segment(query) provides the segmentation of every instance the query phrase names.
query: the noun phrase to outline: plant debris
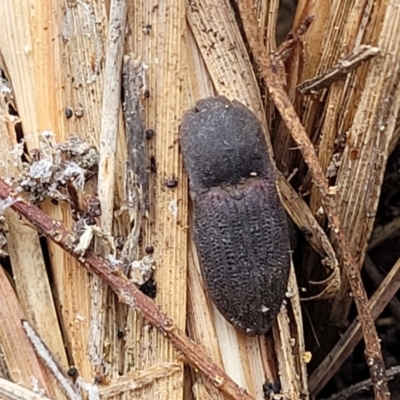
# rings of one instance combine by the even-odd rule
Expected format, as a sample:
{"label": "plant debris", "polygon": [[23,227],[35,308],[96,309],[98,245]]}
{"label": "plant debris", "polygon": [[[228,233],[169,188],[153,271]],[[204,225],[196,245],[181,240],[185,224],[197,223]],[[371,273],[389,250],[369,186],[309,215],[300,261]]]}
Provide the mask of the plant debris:
{"label": "plant debris", "polygon": [[154,259],[149,255],[145,255],[142,259],[133,261],[130,265],[129,277],[131,281],[141,286],[147,282],[152,276],[155,268],[154,263]]}
{"label": "plant debris", "polygon": [[[23,163],[23,173],[14,180],[14,184],[17,188],[17,190],[29,193],[29,200],[36,204],[41,202],[48,198],[59,200],[68,200],[68,195],[63,189],[71,182],[77,191],[83,192],[85,182],[93,176],[97,171],[99,159],[97,150],[94,146],[89,144],[76,136],[72,136],[70,139],[63,143],[56,143],[53,139],[54,133],[45,130],[40,137],[39,149],[32,154],[31,161]],[[14,151],[18,157],[21,153],[21,145],[19,144]]]}

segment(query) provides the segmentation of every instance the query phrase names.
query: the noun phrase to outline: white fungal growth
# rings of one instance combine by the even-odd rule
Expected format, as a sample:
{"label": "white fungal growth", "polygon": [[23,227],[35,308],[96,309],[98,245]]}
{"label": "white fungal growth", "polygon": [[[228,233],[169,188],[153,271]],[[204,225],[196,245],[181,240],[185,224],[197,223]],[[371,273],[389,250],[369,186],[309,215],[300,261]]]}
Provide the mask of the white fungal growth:
{"label": "white fungal growth", "polygon": [[84,170],[76,163],[71,161],[64,163],[64,168],[57,179],[61,182],[72,181],[74,185],[78,191],[82,192],[84,188],[85,178]]}
{"label": "white fungal growth", "polygon": [[28,174],[29,178],[36,179],[47,182],[50,181],[51,178],[56,168],[54,164],[50,160],[46,159],[43,159],[36,162],[35,162],[30,166]]}
{"label": "white fungal growth", "polygon": [[149,280],[154,270],[154,260],[151,256],[147,255],[140,260],[133,261],[130,265],[130,270],[129,277],[131,281],[139,285],[143,285],[147,281]]}

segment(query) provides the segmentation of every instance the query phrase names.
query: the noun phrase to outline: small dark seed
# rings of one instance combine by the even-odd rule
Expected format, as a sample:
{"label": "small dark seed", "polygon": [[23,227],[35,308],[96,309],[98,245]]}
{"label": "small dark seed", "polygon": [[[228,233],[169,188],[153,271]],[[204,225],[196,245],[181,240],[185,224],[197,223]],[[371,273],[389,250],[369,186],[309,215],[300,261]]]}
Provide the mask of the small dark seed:
{"label": "small dark seed", "polygon": [[144,92],[144,96],[147,100],[150,96],[150,92],[147,88]]}
{"label": "small dark seed", "polygon": [[154,134],[155,133],[153,129],[149,129],[147,130],[146,131],[146,139],[148,139],[149,140],[153,138]]}
{"label": "small dark seed", "polygon": [[78,373],[78,371],[76,367],[73,366],[69,368],[67,372],[68,376],[73,377],[77,375]]}
{"label": "small dark seed", "polygon": [[174,178],[170,179],[169,178],[166,182],[166,186],[169,188],[175,188],[178,184],[178,180]]}
{"label": "small dark seed", "polygon": [[118,329],[117,333],[117,337],[118,339],[122,339],[124,336],[125,335],[123,330],[119,329]]}
{"label": "small dark seed", "polygon": [[154,252],[154,248],[151,244],[150,246],[147,246],[145,250],[147,254],[152,254]]}
{"label": "small dark seed", "polygon": [[67,119],[71,118],[73,115],[73,110],[69,108],[65,108],[65,115]]}

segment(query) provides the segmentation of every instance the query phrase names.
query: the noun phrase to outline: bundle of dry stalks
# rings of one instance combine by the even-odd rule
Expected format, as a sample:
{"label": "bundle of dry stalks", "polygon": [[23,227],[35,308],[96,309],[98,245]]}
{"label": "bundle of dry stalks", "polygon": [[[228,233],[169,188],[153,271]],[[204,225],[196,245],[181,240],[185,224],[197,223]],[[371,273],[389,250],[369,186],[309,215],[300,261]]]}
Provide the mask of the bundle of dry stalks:
{"label": "bundle of dry stalks", "polygon": [[[382,220],[373,232],[387,161],[398,141],[400,45],[397,32],[400,21],[399,1],[230,0],[135,0],[79,1],[7,0],[0,3],[0,65],[1,73],[0,116],[0,354],[0,397],[7,399],[47,398],[56,399],[263,399],[273,395],[269,388],[279,381],[276,398],[306,399],[319,394],[363,337],[370,379],[360,387],[372,386],[376,400],[389,398],[384,365],[374,321],[400,288],[400,258],[368,301],[360,273],[368,250],[382,248],[397,235],[398,220]],[[285,301],[271,332],[265,337],[247,337],[228,324],[211,303],[204,288],[194,242],[190,234],[190,201],[177,137],[182,116],[198,99],[217,94],[241,101],[255,113],[263,125],[271,154],[276,161],[282,202],[301,233]],[[358,318],[350,310],[354,299]]]}

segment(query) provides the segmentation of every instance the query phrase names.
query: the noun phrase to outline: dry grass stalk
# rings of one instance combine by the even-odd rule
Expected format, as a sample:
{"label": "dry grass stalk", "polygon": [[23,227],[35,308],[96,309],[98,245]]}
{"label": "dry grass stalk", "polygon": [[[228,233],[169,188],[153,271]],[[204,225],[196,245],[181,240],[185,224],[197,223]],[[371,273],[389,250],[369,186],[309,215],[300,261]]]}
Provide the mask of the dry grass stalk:
{"label": "dry grass stalk", "polygon": [[116,169],[116,158],[118,131],[119,116],[121,103],[121,75],[123,55],[123,46],[125,39],[125,26],[127,9],[125,1],[111,0],[110,13],[109,28],[107,40],[107,50],[105,56],[106,60],[104,73],[107,78],[104,85],[104,91],[102,104],[101,121],[101,131],[99,139],[99,175],[101,179],[98,184],[98,193],[102,208],[101,223],[102,229],[107,232],[111,232],[112,228],[114,205],[114,192]]}
{"label": "dry grass stalk", "polygon": [[[322,166],[331,179],[335,177],[340,166],[340,171],[348,171],[344,174],[340,173],[337,182],[337,204],[349,204],[341,207],[343,223],[351,240],[350,245],[357,250],[357,263],[361,266],[366,243],[369,239],[374,219],[365,215],[375,215],[377,197],[376,190],[380,191],[380,184],[383,168],[373,169],[361,155],[351,139],[346,142],[347,134],[354,120],[360,94],[366,86],[367,73],[372,65],[378,65],[379,57],[353,71],[346,79],[332,84],[328,91],[321,91],[319,95],[302,98],[298,95],[293,102],[305,110],[302,116],[303,123],[315,144],[323,151],[319,151],[319,158]],[[378,45],[379,37],[390,39],[390,33],[384,30],[391,28],[392,18],[387,19],[386,29],[378,24],[383,21],[386,6],[374,6],[373,2],[356,1],[343,3],[339,2],[311,2],[303,15],[317,15],[316,23],[323,24],[322,28],[312,25],[302,41],[302,54],[297,55],[297,59],[302,57],[305,67],[303,71],[293,71],[289,63],[290,76],[295,78],[291,83],[291,88],[314,76],[322,74],[337,63],[345,56],[359,50],[363,43],[370,43],[382,50]],[[349,289],[346,279],[337,302],[331,307],[326,308],[321,312],[329,317],[323,323],[346,324],[348,311],[352,300],[348,294]],[[310,208],[317,213],[321,205],[320,194],[315,186],[311,186]],[[369,192],[361,193],[354,188],[363,186],[365,182],[373,182]],[[310,276],[314,263],[308,263],[309,269],[302,269],[302,274],[306,277]],[[370,115],[378,115],[381,111],[375,108],[375,112],[371,113],[371,103],[363,110]],[[347,182],[352,182],[352,188],[346,189],[339,182],[346,176]],[[389,154],[384,148],[385,144],[381,142],[376,153]],[[337,147],[346,143],[346,157],[342,157],[343,149],[337,151]],[[374,81],[377,85],[385,79],[383,74]],[[368,153],[372,163],[376,146]],[[310,182],[303,184],[304,192],[310,189]],[[281,129],[275,137],[287,137]],[[370,133],[366,132],[365,137],[370,136],[374,126],[369,124]],[[291,152],[287,147],[279,150],[284,154]],[[323,214],[318,220],[323,224],[326,218]],[[386,155],[378,163],[384,166]],[[390,82],[383,90],[387,95]],[[386,137],[393,143],[390,132]],[[367,97],[374,96],[374,88]],[[291,162],[292,166],[298,166],[298,162]],[[319,47],[318,38],[323,42]],[[385,54],[383,59],[389,60]]]}
{"label": "dry grass stalk", "polygon": [[[104,83],[104,90],[102,102],[101,124],[99,140],[99,167],[98,176],[102,178],[98,182],[98,195],[101,206],[101,212],[100,225],[104,232],[111,233],[113,224],[115,179],[117,167],[117,141],[119,130],[119,121],[121,101],[121,76],[123,53],[123,47],[125,39],[125,27],[127,7],[125,0],[112,0],[110,6],[109,21],[105,59],[104,73],[107,78]],[[90,317],[90,329],[89,354],[94,365],[99,366],[104,363],[103,357],[104,345],[107,335],[103,336],[104,332],[103,326],[107,316],[104,310],[108,309],[108,295],[107,286],[95,275],[92,282]]]}
{"label": "dry grass stalk", "polygon": [[216,387],[233,397],[245,400],[254,399],[244,389],[239,386],[203,352],[202,348],[186,336],[173,321],[162,312],[158,306],[138,289],[126,276],[120,269],[88,249],[84,254],[76,251],[76,244],[74,244],[74,236],[66,230],[62,223],[53,220],[39,209],[20,197],[4,180],[0,178],[0,200],[16,200],[9,206],[26,219],[39,233],[44,235],[77,260],[88,269],[103,279],[118,296],[119,301],[140,312],[152,326],[156,328],[164,339],[168,339],[172,345],[186,357],[188,363],[202,371],[205,375],[209,377]]}
{"label": "dry grass stalk", "polygon": [[[81,137],[90,141],[95,140],[100,131],[100,116],[103,84],[101,70],[105,37],[104,30],[106,26],[106,9],[96,4],[77,3],[75,7],[67,6],[63,12],[61,3],[56,2],[54,10],[38,1],[33,4],[29,2],[23,2],[18,10],[14,8],[6,9],[4,29],[10,29],[4,33],[4,37],[15,37],[19,42],[8,46],[4,44],[2,48],[11,50],[4,53],[5,70],[9,72],[9,81],[15,83],[13,87],[23,125],[28,151],[37,147],[37,135],[45,129],[52,130],[56,135],[57,142],[62,142],[72,133],[78,132]],[[89,275],[78,268],[73,259],[49,243],[50,256],[55,282],[55,292],[60,308],[61,318],[67,346],[74,363],[79,366],[79,372],[89,381],[93,379],[95,368],[88,356],[88,347],[90,307]],[[70,226],[72,222],[69,206],[63,203],[56,205],[47,202],[42,206],[54,219],[63,220]],[[109,316],[102,332],[108,339],[116,334],[114,322],[114,309],[112,305],[102,310]],[[124,158],[123,141],[120,136],[117,160],[118,169],[121,170]],[[116,202],[123,197],[121,178],[117,181]],[[113,350],[120,345],[117,343],[114,348],[107,348],[109,359],[115,360]],[[93,183],[86,188],[86,193],[95,193]],[[75,117],[67,119],[65,113],[67,108]],[[117,375],[117,367],[112,371]],[[35,40],[30,37],[36,33]],[[36,12],[31,15],[32,8]],[[25,49],[25,54],[19,49]],[[28,38],[27,42],[21,39]]]}
{"label": "dry grass stalk", "polygon": [[[55,131],[57,141],[63,141],[69,134],[78,132],[83,137],[96,140],[100,131],[100,117],[103,83],[101,71],[104,54],[107,9],[101,4],[76,3],[74,7],[68,4],[63,11],[57,1],[53,11],[47,13],[51,8],[38,2],[25,2],[18,11],[18,19],[14,18],[15,9],[6,10],[4,28],[12,30],[4,32],[3,38],[14,37],[21,41],[14,48],[3,42],[4,53],[5,71],[10,71],[9,80],[15,83],[14,92],[18,102],[18,110],[23,121],[28,150],[37,147],[36,136],[43,128]],[[68,348],[81,374],[88,380],[93,379],[95,369],[88,357],[87,340],[89,334],[90,302],[89,279],[87,273],[80,270],[69,256],[60,251],[50,243],[50,253],[55,277],[58,299],[62,312],[62,316]],[[148,241],[159,245],[160,258],[167,266],[177,265],[174,271],[165,267],[160,275],[159,291],[168,298],[172,284],[178,289],[173,293],[174,299],[170,305],[164,302],[165,309],[173,308],[179,316],[180,326],[184,327],[185,313],[185,263],[186,251],[184,202],[177,204],[182,214],[181,226],[177,228],[167,207],[169,199],[163,198],[164,188],[164,179],[159,179],[158,184],[159,206],[172,229],[161,221],[154,233],[152,225]],[[117,330],[114,323],[115,309],[112,300],[104,310],[106,323],[103,332],[106,349],[96,349],[100,353],[106,351],[106,361],[112,360],[111,376],[117,375],[119,368],[127,370],[132,367],[132,360],[125,356],[130,348],[139,346],[137,353],[142,356],[141,344],[136,341],[137,333],[135,329],[124,330],[136,317],[133,312],[128,322],[123,312],[117,314],[117,323],[126,333],[127,350],[120,349],[120,343],[116,338]],[[168,122],[157,116],[159,132],[163,132],[166,125],[170,127],[168,143],[163,144],[161,139],[157,158],[161,165],[168,165],[171,152],[168,148],[177,131],[177,121],[171,126],[171,114],[158,109],[159,116],[168,116]],[[164,18],[165,9],[157,22],[159,26],[164,22],[165,38],[170,40],[169,30],[179,19],[181,28],[172,43],[182,42],[184,22],[183,6],[177,16]],[[124,138],[119,136],[117,160],[117,188],[115,201],[123,197],[122,169],[125,149]],[[170,107],[169,99],[171,82],[175,82],[175,69],[164,68],[169,71],[164,81],[159,79],[157,85],[165,89],[157,104],[164,104],[165,108]],[[42,206],[57,220],[63,219],[71,225],[71,218],[67,205],[61,204],[55,207],[49,203]],[[19,50],[33,51],[22,39],[30,36],[31,32],[36,32],[41,40],[33,41],[35,62]],[[168,388],[155,390],[169,392],[174,397],[180,390],[176,380],[182,380],[182,374],[174,374]],[[161,346],[166,359],[173,357],[170,345],[164,343],[157,335],[155,347]],[[140,319],[138,325],[147,337],[149,344],[155,335],[148,331],[147,323]],[[163,173],[165,177],[173,174],[180,178],[182,173],[181,163]],[[176,197],[186,198],[184,180],[180,179],[181,184]],[[163,239],[167,236],[183,246],[171,248]],[[74,118],[66,120],[63,112],[66,107],[74,113]],[[119,228],[128,225],[119,219],[114,223]],[[177,58],[177,68],[181,69],[186,64]],[[92,183],[85,189],[89,193],[95,188]],[[34,18],[29,19],[31,8],[35,10]],[[168,63],[169,53],[165,53],[164,64]],[[142,21],[136,26],[142,34]],[[157,75],[159,70],[153,66],[153,75]],[[165,46],[161,43],[159,52],[165,51]],[[160,57],[154,57],[155,66]],[[30,29],[30,23],[34,23],[34,29]],[[15,74],[21,70],[21,77]],[[62,87],[63,91],[53,89]],[[172,96],[179,101],[179,96]],[[131,7],[136,3],[130,2]]]}
{"label": "dry grass stalk", "polygon": [[[3,329],[1,347],[5,355],[8,372],[15,382],[20,382],[28,388],[32,388],[33,380],[37,379],[39,387],[45,388],[48,395],[56,393],[62,400],[63,396],[56,384],[45,372],[44,379],[41,366],[21,331],[20,318],[26,318],[31,321],[60,363],[67,367],[67,360],[63,340],[57,318],[53,297],[38,236],[36,232],[24,224],[13,211],[7,210],[4,217],[7,228],[8,251],[13,268],[13,278],[15,282],[15,289],[18,294],[17,298],[11,286],[7,289],[6,277],[2,269],[3,291],[2,300],[6,297],[7,301],[2,301],[4,314],[1,319]],[[9,115],[8,108],[3,94],[0,99],[0,135],[1,139],[0,154],[1,163],[0,174],[10,176],[18,176],[22,171],[20,157],[22,149],[21,145],[17,145],[17,130],[20,124],[20,119]],[[10,36],[14,28],[15,16],[6,12],[2,19],[2,27]],[[15,40],[11,41],[10,52],[4,52],[4,57],[15,62],[16,58],[11,49],[19,45],[18,39],[15,35]],[[25,79],[23,71],[13,69],[15,79],[23,83]],[[0,47],[5,48],[4,43],[0,43]],[[14,12],[7,8],[7,12]],[[21,16],[26,16],[22,11]]]}
{"label": "dry grass stalk", "polygon": [[119,396],[123,393],[141,389],[142,387],[150,384],[154,384],[155,381],[159,379],[164,379],[172,374],[179,372],[181,368],[180,364],[163,362],[164,363],[155,364],[144,370],[129,373],[117,379],[112,383],[99,389],[99,395],[106,397]]}
{"label": "dry grass stalk", "polygon": [[[288,291],[290,299],[290,308],[283,305],[277,319],[277,323],[273,327],[273,331],[275,342],[275,350],[276,356],[279,361],[279,376],[281,381],[282,387],[286,388],[285,395],[287,399],[300,399],[308,397],[308,384],[306,362],[306,354],[300,302],[300,298],[293,266],[289,275]],[[296,320],[296,324],[290,322]]]}
{"label": "dry grass stalk", "polygon": [[[354,249],[358,268],[362,265],[363,259],[374,221],[386,160],[398,138],[398,92],[395,94],[399,74],[398,67],[399,51],[393,24],[399,17],[399,10],[394,1],[381,4],[358,1],[354,2],[332,2],[330,13],[325,12],[328,2],[315,2],[309,11],[303,15],[318,15],[317,21],[326,25],[317,35],[313,23],[302,42],[303,61],[307,68],[300,74],[290,68],[291,76],[295,75],[294,85],[300,84],[306,79],[322,73],[339,62],[344,56],[358,50],[365,42],[379,48],[381,55],[349,74],[346,79],[332,84],[328,91],[321,91],[318,96],[302,98],[303,122],[312,139],[320,149],[319,158],[322,166],[332,181],[332,159],[340,162],[335,167],[337,175],[336,184],[336,197],[344,227],[350,239],[350,247]],[[349,287],[346,278],[335,303],[323,309],[319,307],[316,315],[327,315],[326,320],[319,320],[320,325],[331,323],[342,326],[347,323],[347,315],[352,299],[348,294]],[[316,187],[312,185],[310,204],[312,210],[318,213],[321,203],[321,196]],[[311,274],[304,268],[301,273],[305,278]],[[309,189],[309,182],[302,185],[305,192]],[[285,137],[282,131],[278,131],[276,137]],[[307,262],[309,269],[314,269],[314,263]],[[338,144],[344,146],[340,152],[336,150]],[[289,152],[288,148],[279,150],[284,154]],[[316,41],[319,37],[322,41],[321,48]],[[379,119],[390,123],[379,125]],[[297,97],[294,104],[300,104],[301,99]],[[381,126],[385,126],[385,133],[380,133]],[[325,215],[318,219],[324,224]],[[329,329],[330,333],[336,334],[334,329]],[[319,55],[320,59],[314,60],[315,55]],[[393,99],[388,106],[387,99]],[[290,164],[297,167],[298,163]]]}
{"label": "dry grass stalk", "polygon": [[[100,111],[102,84],[95,71],[100,59],[96,58],[101,50],[99,43],[102,37],[100,25],[95,22],[104,19],[100,9],[86,8],[80,3],[75,7],[65,7],[65,13],[60,11],[61,4],[55,3],[51,8],[47,2],[39,1],[32,2],[22,1],[17,8],[9,2],[9,8],[3,8],[4,20],[2,38],[14,37],[17,41],[2,45],[2,49],[9,49],[8,53],[3,53],[9,80],[12,84],[19,115],[23,123],[24,136],[28,151],[38,148],[38,137],[42,131],[49,130],[55,133],[56,142],[64,142],[71,133],[79,132],[81,137],[90,139],[99,133]],[[89,317],[90,295],[88,289],[89,279],[88,274],[79,269],[76,262],[57,247],[49,243],[49,253],[55,281],[55,292],[61,312],[61,320],[68,349],[81,374],[89,381],[94,375],[94,369],[87,355],[87,340],[89,333]],[[62,202],[56,206],[47,201],[41,207],[56,220],[63,220],[71,227],[72,221],[69,206]],[[70,108],[76,117],[67,120],[65,116],[65,108]],[[46,307],[42,304],[36,304],[41,308]]]}
{"label": "dry grass stalk", "polygon": [[[29,227],[23,224],[14,212],[7,210],[5,214],[5,221],[7,225],[7,237],[8,251],[13,268],[13,276],[20,303],[26,318],[33,323],[47,345],[57,357],[60,363],[66,366],[67,362],[63,341],[59,327],[54,303],[49,281],[37,233]],[[8,110],[3,97],[0,97],[0,136],[2,140],[0,148],[0,158],[2,162],[0,169],[0,174],[8,176],[18,176],[22,171],[21,163],[19,157],[18,148],[22,151],[21,146],[17,146],[17,141],[15,129],[16,124],[8,114]]]}
{"label": "dry grass stalk", "polygon": [[[54,397],[54,389],[48,373],[40,363],[32,347],[21,326],[21,320],[25,317],[9,278],[1,267],[0,272],[0,295],[2,300],[0,303],[0,316],[2,323],[0,325],[1,345],[11,379],[27,388],[39,390],[43,390],[46,395],[50,397]],[[60,399],[65,398],[61,395]]]}
{"label": "dry grass stalk", "polygon": [[[327,235],[318,223],[310,208],[286,180],[278,170],[279,185],[282,201],[288,213],[297,226],[308,231],[307,240],[321,257],[321,263],[316,266],[319,271],[328,268],[332,273],[325,279],[318,283],[320,289],[318,294],[304,298],[304,300],[331,298],[337,291],[341,284],[341,280],[337,257]],[[313,43],[317,42],[321,36],[320,30],[323,17],[314,22],[313,13],[305,14],[310,16],[297,32],[292,29],[293,34],[280,48],[276,50],[276,45],[281,44],[291,26],[294,12],[295,2],[291,0],[282,0],[284,1],[256,2],[255,6],[258,17],[259,28],[262,33],[268,27],[264,37],[266,49],[270,52],[276,51],[282,60],[288,58],[291,52],[299,53],[299,46],[295,46],[301,34],[309,34],[310,30],[314,30]],[[278,119],[278,133],[274,138],[274,154],[280,154],[276,159],[281,171],[287,171],[287,159],[293,160],[294,150],[288,146],[293,146],[292,140],[286,129],[285,125]],[[289,63],[292,72],[288,77],[288,93],[291,100],[295,99],[297,91],[296,82],[296,72],[302,71],[302,66],[299,57],[293,56]],[[267,93],[265,93],[268,126],[272,128],[272,122],[277,119],[275,108]],[[326,7],[328,3],[307,2],[307,8],[320,7]],[[322,17],[327,12],[322,8],[316,13]],[[300,1],[298,7],[298,15],[305,5]],[[296,174],[297,168],[294,168],[292,174]],[[311,56],[316,56],[315,51]],[[310,29],[310,22],[313,22]],[[304,18],[300,21],[304,22]]]}
{"label": "dry grass stalk", "polygon": [[[368,254],[367,254],[365,258],[363,269],[375,288],[378,288],[384,279],[384,275],[377,265],[376,265]],[[393,321],[400,321],[400,300],[395,296],[390,299],[388,306],[392,314],[393,318],[389,318],[388,320]],[[377,319],[377,324],[383,325],[379,321]],[[392,283],[396,286],[396,281]],[[382,319],[384,322],[385,320],[383,317]]]}
{"label": "dry grass stalk", "polygon": [[256,27],[256,21],[251,1],[240,3],[240,10],[247,37],[254,56],[262,69],[263,76],[272,98],[293,138],[300,147],[301,152],[309,168],[315,184],[321,195],[321,201],[331,225],[333,234],[338,243],[344,262],[345,273],[349,280],[358,311],[366,346],[366,358],[371,374],[375,394],[377,399],[387,399],[389,394],[387,385],[384,380],[385,371],[377,333],[369,310],[367,306],[367,298],[356,261],[349,247],[349,243],[340,221],[337,207],[329,191],[329,187],[313,146],[288,97],[281,78],[277,76],[276,71],[279,71],[279,66],[274,59],[267,54],[260,40]]}
{"label": "dry grass stalk", "polygon": [[[372,231],[389,150],[390,142],[396,127],[396,118],[400,109],[400,89],[398,85],[400,70],[398,61],[400,57],[400,45],[398,41],[398,31],[392,26],[400,24],[400,10],[397,2],[389,2],[374,10],[372,18],[376,18],[376,23],[372,26],[377,34],[369,39],[380,49],[381,56],[375,58],[369,70],[359,77],[360,81],[356,81],[355,86],[360,82],[366,83],[356,110],[352,110],[354,116],[351,123],[346,146],[343,155],[336,185],[338,189],[336,197],[337,204],[351,204],[351,208],[342,208],[340,217],[351,241],[349,243],[355,255],[359,268],[361,268]],[[334,307],[343,311],[349,308],[350,302],[346,289],[348,285],[345,281]],[[348,94],[348,102],[349,108],[355,96],[359,95],[357,91],[353,91]],[[336,311],[337,315],[333,315],[331,319],[340,320],[340,312]],[[349,120],[347,115],[347,125]]]}
{"label": "dry grass stalk", "polygon": [[336,254],[325,232],[316,220],[315,216],[311,212],[308,206],[303,199],[298,196],[296,192],[285,180],[281,175],[279,182],[280,194],[281,194],[283,203],[287,206],[286,210],[297,226],[302,227],[309,233],[307,238],[310,244],[313,248],[320,256],[323,260],[317,267],[326,267],[332,272],[325,281],[317,283],[320,285],[327,285],[315,296],[310,296],[302,298],[303,301],[315,299],[323,299],[331,298],[336,294],[341,283],[340,271]]}
{"label": "dry grass stalk", "polygon": [[[233,344],[236,349],[238,345],[233,335],[222,337],[214,323],[214,317],[212,305],[205,291],[200,270],[200,266],[195,245],[193,238],[190,238],[188,250],[188,315],[187,325],[190,336],[197,342],[201,343],[214,361],[219,365],[223,365],[222,352],[227,351]],[[191,31],[188,26],[187,31],[188,70],[195,72],[188,75],[189,96],[192,107],[197,99],[208,97],[209,95],[213,94],[213,84],[206,66]],[[217,391],[199,374],[195,370],[191,369],[190,371],[196,392],[200,398],[223,399],[228,397],[222,393]],[[246,387],[246,382],[240,369],[242,364],[230,362],[230,365],[236,365],[239,370],[234,376],[236,381]],[[220,343],[225,343],[225,346],[220,347]]]}
{"label": "dry grass stalk", "polygon": [[[188,281],[189,301],[189,331],[194,335],[193,339],[204,344],[208,344],[207,348],[211,353],[213,360],[224,367],[226,372],[237,382],[249,390],[252,395],[258,398],[262,395],[262,386],[264,381],[262,361],[260,355],[260,345],[256,338],[248,338],[233,329],[220,315],[202,289],[204,299],[199,299],[198,289],[204,287],[200,272],[200,266],[193,240],[191,238],[189,249],[189,276],[196,279]],[[195,73],[189,75],[190,98],[193,106],[198,99],[213,95],[212,83],[209,78],[211,71],[204,65],[204,61],[194,41],[189,39],[189,57],[188,64],[194,68]],[[206,385],[204,389],[207,393],[207,383],[200,378],[196,380],[199,388]],[[213,396],[213,392],[210,389],[208,395]]]}
{"label": "dry grass stalk", "polygon": [[[189,336],[202,345],[211,358],[219,365],[223,365],[222,359],[215,327],[214,327],[210,303],[206,296],[202,282],[201,274],[194,242],[191,240],[189,249],[188,268],[188,319],[187,323]],[[208,380],[204,379],[202,375],[191,369],[192,379],[196,384],[196,391],[200,397],[207,396],[216,400],[227,398],[224,394],[220,393],[212,386]]]}
{"label": "dry grass stalk", "polygon": [[[134,34],[128,36],[126,44],[135,57],[148,66],[141,95],[145,116],[144,121],[145,129],[152,128],[156,134],[148,143],[148,158],[154,165],[147,168],[152,171],[149,175],[149,218],[144,222],[141,234],[142,240],[141,254],[144,254],[145,246],[154,245],[154,257],[156,261],[155,279],[157,283],[157,302],[162,308],[175,322],[180,329],[185,330],[187,285],[187,184],[184,174],[177,138],[179,127],[178,115],[182,115],[187,106],[185,89],[186,85],[186,51],[184,39],[186,26],[184,1],[164,2],[143,0],[128,2],[128,25]],[[130,337],[126,339],[126,348],[128,355],[126,362],[127,371],[131,368],[145,369],[161,360],[181,364],[181,370],[133,394],[138,398],[155,398],[161,393],[167,393],[170,399],[181,399],[183,391],[183,364],[177,357],[172,347],[161,334],[152,330],[147,321],[136,313],[130,312],[126,323],[132,332]],[[177,188],[166,187],[166,181],[177,179]]]}

